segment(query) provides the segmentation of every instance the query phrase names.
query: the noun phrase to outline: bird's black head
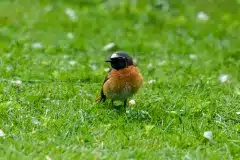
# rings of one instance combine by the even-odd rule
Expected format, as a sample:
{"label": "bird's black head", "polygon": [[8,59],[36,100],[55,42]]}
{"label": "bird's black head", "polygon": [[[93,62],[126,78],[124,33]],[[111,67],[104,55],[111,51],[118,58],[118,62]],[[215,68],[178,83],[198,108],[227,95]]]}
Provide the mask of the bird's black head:
{"label": "bird's black head", "polygon": [[113,69],[117,69],[117,70],[125,68],[131,65],[133,65],[133,62],[132,57],[130,57],[127,53],[123,52],[116,52],[114,53],[113,53],[109,60],[105,61],[108,62],[110,62]]}

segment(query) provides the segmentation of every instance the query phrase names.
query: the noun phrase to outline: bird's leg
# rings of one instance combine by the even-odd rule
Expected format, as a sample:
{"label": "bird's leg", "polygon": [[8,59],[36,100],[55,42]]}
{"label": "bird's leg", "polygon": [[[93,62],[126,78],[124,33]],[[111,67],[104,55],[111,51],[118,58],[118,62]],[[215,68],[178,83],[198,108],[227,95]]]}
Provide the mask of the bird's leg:
{"label": "bird's leg", "polygon": [[111,100],[111,105],[114,106],[114,102],[115,101]]}
{"label": "bird's leg", "polygon": [[124,108],[126,112],[126,110],[127,100],[128,99],[124,100]]}

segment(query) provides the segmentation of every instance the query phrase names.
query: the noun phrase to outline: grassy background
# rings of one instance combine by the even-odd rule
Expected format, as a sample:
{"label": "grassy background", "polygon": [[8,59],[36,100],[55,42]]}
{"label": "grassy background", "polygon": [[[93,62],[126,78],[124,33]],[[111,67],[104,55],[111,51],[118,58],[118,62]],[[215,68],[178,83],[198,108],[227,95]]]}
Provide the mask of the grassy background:
{"label": "grassy background", "polygon": [[[0,128],[6,135],[0,138],[0,159],[129,159],[240,159],[240,116],[235,113],[240,111],[240,37],[239,19],[240,13],[240,2],[233,0],[226,1],[222,0],[194,1],[188,0],[176,1],[172,0],[166,1],[132,1],[72,0],[67,1],[55,0],[43,0],[39,1],[23,0],[0,0],[0,73],[1,77],[0,88]],[[138,65],[145,79],[145,84],[138,94],[133,97],[136,101],[136,105],[129,107],[126,114],[113,109],[107,103],[98,105],[94,102],[97,96],[106,73],[104,69],[110,66],[103,61],[109,56],[110,52],[103,51],[103,47],[110,42],[115,42],[120,50],[125,50],[137,59]],[[72,21],[65,13],[66,7],[75,10],[77,21]],[[196,16],[200,12],[205,12],[209,17],[209,21],[199,21]],[[203,137],[203,133],[209,130],[213,132],[213,142]],[[226,83],[221,83],[218,78],[222,74],[226,74],[230,77]],[[42,47],[38,49],[31,46],[35,43],[41,43]],[[19,79],[23,82],[18,86],[11,81]],[[69,31],[74,35],[73,39],[66,38]],[[147,84],[151,80],[156,80],[155,84]],[[190,58],[193,53],[197,59]]]}

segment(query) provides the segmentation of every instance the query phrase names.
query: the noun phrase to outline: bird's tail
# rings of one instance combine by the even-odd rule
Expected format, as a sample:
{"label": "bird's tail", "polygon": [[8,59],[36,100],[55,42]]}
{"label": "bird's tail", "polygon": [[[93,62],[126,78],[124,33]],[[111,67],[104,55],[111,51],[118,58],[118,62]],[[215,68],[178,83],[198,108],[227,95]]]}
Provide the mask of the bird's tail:
{"label": "bird's tail", "polygon": [[103,95],[99,96],[96,100],[96,102],[105,102],[106,101],[106,97]]}
{"label": "bird's tail", "polygon": [[103,92],[103,90],[101,90],[101,95],[95,100],[98,102],[105,102],[106,101],[106,97]]}

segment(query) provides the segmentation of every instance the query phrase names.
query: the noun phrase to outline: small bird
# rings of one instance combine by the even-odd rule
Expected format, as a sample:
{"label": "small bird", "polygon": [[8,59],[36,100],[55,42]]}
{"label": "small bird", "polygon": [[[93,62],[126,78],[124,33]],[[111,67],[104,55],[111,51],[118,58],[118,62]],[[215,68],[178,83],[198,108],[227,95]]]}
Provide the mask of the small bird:
{"label": "small bird", "polygon": [[104,61],[110,63],[112,68],[111,69],[105,79],[102,87],[100,97],[96,100],[99,102],[105,102],[107,98],[108,99],[111,99],[112,105],[115,100],[125,101],[124,102],[124,107],[126,110],[127,100],[127,99],[137,92],[138,90],[141,86],[143,82],[143,78],[138,69],[134,63],[132,58],[128,54],[124,52],[119,51],[114,53],[113,53],[110,58],[111,59]]}

